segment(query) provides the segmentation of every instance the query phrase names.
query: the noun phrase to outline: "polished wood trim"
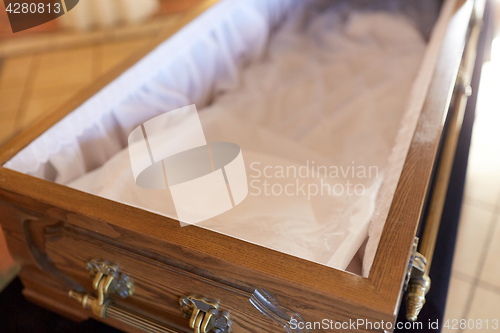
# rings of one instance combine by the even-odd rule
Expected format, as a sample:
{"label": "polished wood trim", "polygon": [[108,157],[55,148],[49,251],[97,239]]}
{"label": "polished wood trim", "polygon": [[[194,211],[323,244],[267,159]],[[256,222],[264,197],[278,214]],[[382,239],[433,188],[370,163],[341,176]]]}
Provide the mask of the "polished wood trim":
{"label": "polished wood trim", "polygon": [[[456,13],[450,23],[434,75],[403,169],[394,197],[370,274],[370,278],[379,292],[386,294],[392,304],[396,305],[394,310],[398,309],[401,299],[401,290],[404,282],[411,249],[410,245],[415,238],[418,226],[422,218],[434,168],[443,134],[443,130],[452,99],[452,94],[457,78],[460,64],[467,40],[474,1],[458,2],[456,4]],[[391,257],[391,265],[386,265],[386,260]]]}
{"label": "polished wood trim", "polygon": [[113,246],[82,234],[78,231],[71,228],[64,228],[63,236],[57,240],[47,243],[48,251],[56,266],[61,270],[74,277],[92,293],[91,278],[85,268],[87,263],[90,259],[103,258],[110,262],[119,264],[120,271],[128,275],[134,283],[134,295],[125,299],[110,295],[118,304],[141,315],[150,317],[154,321],[159,322],[179,330],[189,330],[189,320],[183,317],[179,304],[179,297],[194,294],[211,299],[216,299],[220,301],[220,309],[230,312],[234,331],[243,333],[264,332],[274,333],[276,329],[274,323],[261,314],[249,301],[251,294],[232,287],[179,270],[150,259],[140,256],[133,252]]}
{"label": "polished wood trim", "polygon": [[[75,215],[110,224],[121,235],[118,243],[115,238],[101,237],[107,242],[120,246],[129,246],[135,251],[134,247],[147,250],[144,255],[155,259],[168,258],[170,265],[251,293],[254,289],[261,287],[272,290],[292,309],[308,318],[318,318],[323,313],[340,313],[336,318],[348,319],[353,312],[372,320],[392,320],[392,312],[382,298],[367,296],[374,293],[372,283],[367,279],[294,257],[194,226],[180,227],[178,222],[156,214],[78,191],[47,181],[26,176],[7,169],[0,169],[0,198],[30,210],[33,215],[49,216],[69,223]],[[8,176],[16,186],[7,190],[1,181]],[[57,205],[47,204],[53,198],[57,198]],[[18,193],[20,189],[24,194],[12,193],[13,189]],[[86,213],[81,212],[83,206]]]}

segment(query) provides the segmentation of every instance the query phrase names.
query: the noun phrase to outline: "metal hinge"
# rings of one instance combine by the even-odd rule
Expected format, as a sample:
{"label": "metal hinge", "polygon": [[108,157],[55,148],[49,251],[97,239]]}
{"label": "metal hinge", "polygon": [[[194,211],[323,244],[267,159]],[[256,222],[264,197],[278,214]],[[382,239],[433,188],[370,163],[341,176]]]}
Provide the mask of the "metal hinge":
{"label": "metal hinge", "polygon": [[227,333],[231,332],[231,322],[228,311],[220,311],[218,302],[194,295],[182,296],[179,301],[181,310],[185,318],[189,318],[189,326],[194,329],[194,333]]}
{"label": "metal hinge", "polygon": [[408,290],[406,298],[406,309],[407,313],[406,316],[407,320],[412,321],[416,320],[425,302],[425,297],[430,288],[430,279],[426,271],[427,259],[421,253],[417,252],[417,249],[419,238],[415,237],[405,283],[404,290]]}
{"label": "metal hinge", "polygon": [[406,291],[410,280],[413,267],[413,265],[417,252],[418,245],[419,241],[419,237],[415,237],[414,240],[413,246],[411,252],[410,258],[407,269],[407,272],[404,284],[403,291]]}
{"label": "metal hinge", "polygon": [[120,297],[125,298],[132,295],[134,291],[133,283],[126,274],[119,272],[118,266],[102,260],[91,259],[87,265],[87,269],[91,275],[93,288],[96,292],[96,296],[86,293],[82,293],[74,291],[70,291],[69,296],[79,302],[86,309],[90,309],[93,313],[102,318],[106,318],[106,311],[111,301],[109,295],[114,294],[118,294]]}
{"label": "metal hinge", "polygon": [[[95,315],[104,318],[111,317],[134,327],[150,332],[175,333],[179,331],[153,319],[127,309],[114,302],[109,296],[115,294],[125,298],[132,295],[134,291],[134,286],[129,276],[120,272],[118,265],[113,264],[103,260],[92,259],[88,262],[87,267],[92,279],[92,286],[96,293],[85,293],[72,290],[69,292],[69,296],[78,302],[86,309],[92,310]],[[192,295],[180,297],[180,306],[184,316],[190,318],[189,326],[194,329],[194,333],[231,333],[231,322],[228,311],[220,311],[218,301],[211,301],[205,298]]]}

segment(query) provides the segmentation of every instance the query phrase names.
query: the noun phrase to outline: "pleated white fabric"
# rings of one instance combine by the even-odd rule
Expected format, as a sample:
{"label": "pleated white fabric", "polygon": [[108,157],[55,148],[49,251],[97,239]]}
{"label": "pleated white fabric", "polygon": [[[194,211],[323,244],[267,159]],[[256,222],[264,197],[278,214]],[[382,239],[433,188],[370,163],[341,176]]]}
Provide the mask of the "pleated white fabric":
{"label": "pleated white fabric", "polygon": [[[390,1],[356,10],[350,1],[228,0],[214,6],[33,142],[4,166],[12,169],[65,184],[84,191],[174,218],[176,214],[170,191],[141,189],[135,184],[126,147],[127,137],[135,127],[160,114],[195,103],[207,141],[231,142],[240,145],[249,180],[249,196],[237,206],[221,215],[197,224],[202,227],[309,260],[345,270],[367,238],[379,188],[403,116],[407,108],[408,98],[426,46],[425,38],[399,4],[408,2]],[[282,168],[299,170],[302,165],[311,173],[319,166],[343,168],[339,177],[295,176],[281,177],[275,173]],[[301,192],[301,188],[331,189],[346,182],[363,185],[363,195],[333,192],[321,195]],[[294,191],[294,195],[272,193],[273,187]],[[359,176],[359,167],[376,170],[372,175]],[[265,194],[265,181],[271,194]]]}

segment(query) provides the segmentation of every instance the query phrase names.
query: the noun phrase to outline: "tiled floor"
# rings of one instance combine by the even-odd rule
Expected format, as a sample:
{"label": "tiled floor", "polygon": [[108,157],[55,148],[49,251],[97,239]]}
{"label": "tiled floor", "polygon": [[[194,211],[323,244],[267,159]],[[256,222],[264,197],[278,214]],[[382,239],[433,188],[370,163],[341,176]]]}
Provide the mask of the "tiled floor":
{"label": "tiled floor", "polygon": [[150,41],[152,37],[108,43],[98,43],[94,45],[42,53],[33,55],[9,58],[4,61],[0,75],[0,104],[2,105],[0,121],[0,143],[29,125],[35,120],[58,106],[101,75],[121,62],[134,52]]}
{"label": "tiled floor", "polygon": [[[500,319],[500,217],[500,132],[497,127],[500,122],[500,114],[495,100],[500,90],[500,52],[493,54],[493,60],[484,67],[468,171],[465,198],[460,225],[457,247],[446,313],[447,319],[490,319]],[[80,89],[117,64],[150,40],[151,36],[142,37],[118,42],[103,41],[86,46],[4,59],[1,65],[0,78],[0,144],[24,128],[68,99]],[[8,254],[1,233],[0,236],[0,289],[16,271]],[[458,331],[469,332],[477,332],[475,329]],[[500,39],[497,47],[500,51]]]}

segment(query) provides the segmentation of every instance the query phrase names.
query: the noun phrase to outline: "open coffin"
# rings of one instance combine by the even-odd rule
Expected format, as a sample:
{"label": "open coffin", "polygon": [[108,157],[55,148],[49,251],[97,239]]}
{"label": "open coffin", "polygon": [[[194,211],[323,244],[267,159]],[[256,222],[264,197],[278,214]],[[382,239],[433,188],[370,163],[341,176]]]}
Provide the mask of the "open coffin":
{"label": "open coffin", "polygon": [[154,122],[157,133],[147,132],[149,141],[162,132],[178,132],[178,136],[162,141],[163,148],[182,146],[193,137],[191,131],[176,126],[184,121],[174,110],[194,104],[206,142],[231,142],[241,147],[248,187],[246,198],[227,211],[195,225],[315,262],[367,276],[370,268],[430,79],[440,41],[428,44],[432,27],[439,14],[439,3],[435,1],[387,1],[374,3],[363,1],[223,1],[208,10],[39,137],[6,163],[5,167],[176,219],[177,215],[171,192],[167,189],[146,189],[136,186],[127,144],[137,144],[137,140],[128,141],[131,132],[152,118],[163,115],[162,122]]}

